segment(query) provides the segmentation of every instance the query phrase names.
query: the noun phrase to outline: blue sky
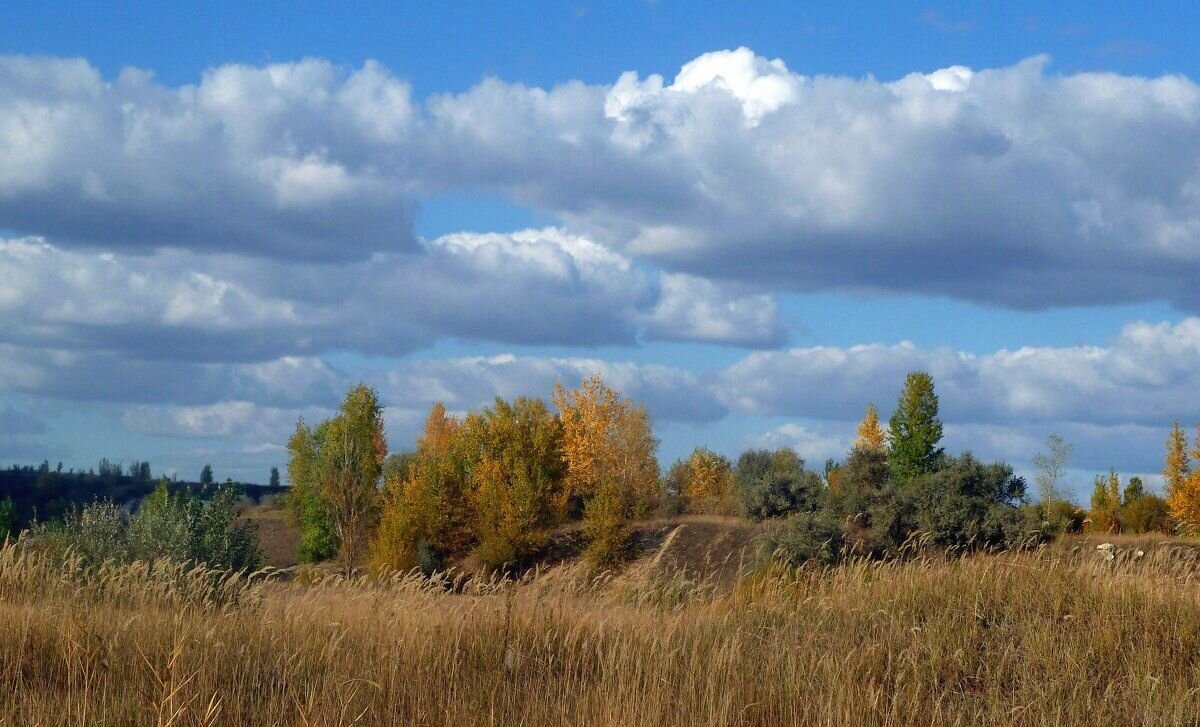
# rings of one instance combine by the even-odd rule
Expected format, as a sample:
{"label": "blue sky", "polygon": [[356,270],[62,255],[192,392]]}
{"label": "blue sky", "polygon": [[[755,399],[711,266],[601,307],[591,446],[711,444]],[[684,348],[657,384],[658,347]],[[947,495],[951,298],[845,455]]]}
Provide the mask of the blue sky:
{"label": "blue sky", "polygon": [[660,2],[419,5],[306,3],[5,3],[0,9],[0,248],[0,461],[142,459],[191,477],[208,460],[224,475],[262,481],[297,415],[321,417],[358,378],[377,385],[388,404],[392,448],[409,447],[423,413],[436,398],[463,412],[499,395],[536,394],[597,369],[653,409],[665,464],[700,444],[734,455],[743,447],[793,445],[812,462],[840,456],[868,400],[889,412],[905,369],[930,368],[939,382],[950,445],[1025,468],[1050,432],[1076,442],[1074,484],[1082,490],[1096,471],[1154,474],[1171,421],[1199,421],[1200,301],[1193,282],[1200,266],[1200,111],[1194,7],[1081,4],[688,4]]}

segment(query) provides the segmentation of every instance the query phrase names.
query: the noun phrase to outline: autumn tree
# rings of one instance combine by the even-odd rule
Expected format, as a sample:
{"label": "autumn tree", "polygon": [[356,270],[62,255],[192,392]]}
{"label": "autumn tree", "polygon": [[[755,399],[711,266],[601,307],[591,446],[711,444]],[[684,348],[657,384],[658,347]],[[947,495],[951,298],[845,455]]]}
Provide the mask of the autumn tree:
{"label": "autumn tree", "polygon": [[464,550],[470,541],[470,518],[466,493],[464,467],[452,450],[459,425],[457,419],[447,414],[444,406],[439,402],[432,407],[414,453],[390,456],[385,463],[385,484],[382,500],[379,526],[371,546],[371,564],[376,571],[405,570],[417,565],[427,572],[440,568],[444,556]]}
{"label": "autumn tree", "polygon": [[732,514],[736,511],[735,494],[736,483],[732,466],[727,458],[704,447],[697,447],[685,462],[673,468],[674,473],[686,511],[694,513],[719,514]]}
{"label": "autumn tree", "polygon": [[1178,422],[1176,422],[1166,442],[1166,456],[1164,473],[1166,498],[1170,515],[1181,532],[1193,533],[1200,529],[1200,471],[1193,471],[1191,465],[1191,457],[1200,458],[1200,429],[1194,447],[1189,454],[1186,437]]}
{"label": "autumn tree", "polygon": [[[565,486],[560,494],[559,510],[564,515],[583,514],[590,534],[605,533],[603,537],[593,542],[594,548],[608,548],[602,542],[617,542],[624,532],[623,523],[631,517],[647,514],[659,505],[663,495],[656,456],[658,441],[653,435],[650,420],[644,406],[634,404],[607,386],[598,374],[584,379],[579,389],[567,391],[558,381],[554,386],[553,399],[559,411],[562,425],[562,451],[566,467]],[[603,502],[588,508],[586,504],[603,491]],[[593,560],[607,561],[608,554],[599,554]],[[603,523],[593,521],[602,517]]]}
{"label": "autumn tree", "polygon": [[463,422],[456,444],[468,467],[477,555],[486,565],[503,566],[518,563],[546,546],[551,528],[557,520],[562,499],[564,460],[562,449],[562,425],[541,399],[519,397],[511,404],[498,397],[492,407],[470,416]]}
{"label": "autumn tree", "polygon": [[904,482],[918,475],[934,471],[943,455],[943,449],[938,446],[943,434],[943,427],[938,415],[939,405],[932,378],[928,373],[918,371],[908,373],[896,410],[890,420],[889,437],[890,442],[889,466],[896,480]]}
{"label": "autumn tree", "polygon": [[1096,475],[1089,511],[1090,529],[1096,532],[1107,533],[1117,533],[1121,532],[1120,516],[1121,512],[1121,492],[1120,477],[1113,469],[1108,476]]}
{"label": "autumn tree", "polygon": [[857,430],[857,437],[854,443],[856,448],[872,451],[886,452],[887,446],[886,434],[881,425],[875,405],[873,403],[868,405],[866,413]]}

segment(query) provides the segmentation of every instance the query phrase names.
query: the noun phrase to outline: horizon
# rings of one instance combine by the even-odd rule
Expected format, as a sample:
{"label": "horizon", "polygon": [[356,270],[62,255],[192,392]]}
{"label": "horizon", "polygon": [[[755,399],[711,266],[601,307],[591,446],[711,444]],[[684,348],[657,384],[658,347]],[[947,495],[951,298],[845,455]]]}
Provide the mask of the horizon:
{"label": "horizon", "polygon": [[0,16],[0,465],[149,460],[158,472],[191,480],[209,462],[222,478],[264,483],[297,420],[328,417],[349,385],[361,380],[380,389],[392,451],[408,450],[435,400],[458,415],[499,397],[540,396],[597,371],[653,415],[663,467],[701,445],[733,458],[745,448],[791,446],[814,467],[845,454],[869,402],[890,417],[907,370],[929,370],[939,392],[948,450],[1008,461],[1023,475],[1054,432],[1076,446],[1067,482],[1076,500],[1110,467],[1160,489],[1163,445],[1174,421],[1195,432],[1200,378],[1200,76],[1191,39],[1199,10],[1095,9],[1081,3],[952,8],[922,3],[744,11],[680,6],[658,3],[346,12],[318,3],[282,8],[215,3],[191,9],[11,3]]}

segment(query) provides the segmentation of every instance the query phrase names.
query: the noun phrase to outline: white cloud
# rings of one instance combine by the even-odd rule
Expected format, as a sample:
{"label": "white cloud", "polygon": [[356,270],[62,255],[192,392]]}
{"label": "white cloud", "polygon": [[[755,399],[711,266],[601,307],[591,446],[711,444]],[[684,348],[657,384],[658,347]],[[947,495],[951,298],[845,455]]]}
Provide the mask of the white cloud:
{"label": "white cloud", "polygon": [[35,237],[0,242],[0,340],[65,348],[115,350],[142,357],[176,357],[188,360],[238,361],[317,353],[337,348],[392,355],[405,353],[447,336],[529,344],[633,344],[643,327],[653,337],[755,345],[772,345],[782,337],[777,305],[768,295],[739,296],[711,283],[667,275],[657,287],[654,275],[636,268],[630,260],[590,240],[552,228],[501,234],[458,233],[427,242],[415,253],[378,253],[363,261],[334,264],[270,261],[254,258],[163,250],[144,256],[61,249]]}
{"label": "white cloud", "polygon": [[1200,420],[1200,403],[1191,394],[1200,384],[1200,318],[1188,318],[1176,324],[1134,323],[1126,326],[1109,346],[1033,347],[976,355],[945,349],[920,349],[908,343],[891,346],[876,344],[842,348],[821,347],[752,353],[721,373],[720,396],[729,407],[747,413],[842,419],[870,401],[889,411],[907,370],[927,370],[934,376],[946,417],[961,422],[1071,422],[1101,424],[1131,423],[1160,425],[1173,419]]}
{"label": "white cloud", "polygon": [[770,347],[783,342],[785,335],[779,315],[778,304],[772,296],[763,294],[738,294],[735,290],[719,286],[706,279],[680,274],[666,274],[661,277],[661,297],[647,319],[647,332],[650,337],[671,340],[688,340]]}
{"label": "white cloud", "polygon": [[[121,417],[122,424],[129,430],[146,435],[191,438],[237,439],[254,442],[266,441],[275,444],[285,441],[301,415],[310,420],[319,420],[331,415],[331,411],[318,408],[286,409],[259,406],[249,401],[224,401],[215,404],[199,406],[140,406],[125,410]],[[275,446],[249,445],[263,451],[278,452]]]}
{"label": "white cloud", "polygon": [[437,400],[454,410],[476,409],[489,404],[495,397],[538,396],[548,400],[554,383],[560,380],[568,389],[578,385],[584,377],[599,373],[609,385],[632,399],[645,402],[652,416],[661,421],[715,421],[727,413],[701,376],[681,369],[655,364],[639,364],[584,358],[539,358],[506,354],[492,357],[470,357],[434,360],[407,360],[398,362],[385,373],[380,386],[383,399],[398,406],[425,410]]}
{"label": "white cloud", "polygon": [[91,245],[142,251],[171,247],[298,259],[345,260],[415,249],[410,220],[422,197],[446,191],[484,190],[559,216],[573,233],[680,273],[752,283],[762,290],[872,289],[936,294],[1008,306],[1037,307],[1160,299],[1200,311],[1194,281],[1200,263],[1200,87],[1183,76],[1146,78],[1107,73],[1052,74],[1041,56],[994,70],[952,66],[888,81],[805,75],[741,48],[707,53],[685,63],[671,83],[629,72],[608,86],[569,82],[546,90],[488,78],[467,91],[414,101],[409,85],[375,62],[350,70],[316,59],[262,66],[230,65],[208,70],[197,84],[172,89],[133,69],[109,81],[83,60],[0,58],[0,228],[45,237],[58,246]]}

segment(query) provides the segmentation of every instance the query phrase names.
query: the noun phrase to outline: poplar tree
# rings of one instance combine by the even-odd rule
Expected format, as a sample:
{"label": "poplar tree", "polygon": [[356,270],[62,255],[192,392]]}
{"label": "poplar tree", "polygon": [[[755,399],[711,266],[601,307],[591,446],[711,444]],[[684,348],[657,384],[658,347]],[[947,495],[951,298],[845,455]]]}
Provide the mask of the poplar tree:
{"label": "poplar tree", "polygon": [[348,573],[353,570],[366,546],[367,531],[373,526],[379,502],[379,485],[387,452],[387,446],[382,415],[383,411],[376,390],[360,383],[349,390],[339,409],[338,415],[326,422],[326,428],[317,457],[319,500],[327,514],[338,545],[339,554]]}
{"label": "poplar tree", "polygon": [[890,420],[889,439],[889,467],[896,480],[903,483],[916,476],[936,470],[944,451],[939,445],[943,432],[943,426],[938,416],[939,405],[932,378],[928,373],[916,371],[908,374],[895,412]]}

